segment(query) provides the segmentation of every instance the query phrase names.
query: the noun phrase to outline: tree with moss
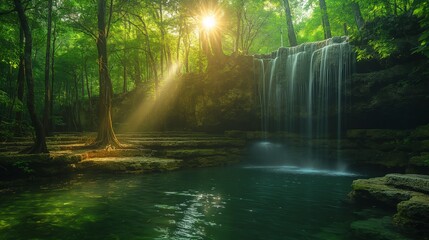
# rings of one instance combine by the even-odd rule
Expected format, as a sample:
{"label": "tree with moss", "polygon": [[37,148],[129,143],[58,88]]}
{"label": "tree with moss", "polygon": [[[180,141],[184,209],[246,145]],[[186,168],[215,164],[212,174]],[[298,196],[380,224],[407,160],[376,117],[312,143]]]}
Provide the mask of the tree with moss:
{"label": "tree with moss", "polygon": [[109,31],[109,26],[112,13],[113,1],[110,2],[109,11],[109,23],[106,25],[107,0],[98,0],[98,12],[97,16],[98,24],[98,33],[96,41],[98,53],[98,61],[99,69],[98,67],[99,79],[99,119],[97,137],[92,145],[96,147],[104,148],[108,147],[118,148],[122,146],[116,137],[113,129],[111,111],[112,113],[112,101],[113,91],[112,82],[109,73],[108,63],[107,42]]}

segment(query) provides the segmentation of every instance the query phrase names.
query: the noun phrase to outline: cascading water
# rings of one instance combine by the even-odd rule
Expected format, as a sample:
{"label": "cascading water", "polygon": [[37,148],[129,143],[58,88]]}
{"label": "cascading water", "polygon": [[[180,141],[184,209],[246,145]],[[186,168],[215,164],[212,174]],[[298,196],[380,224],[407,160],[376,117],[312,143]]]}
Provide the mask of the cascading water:
{"label": "cascading water", "polygon": [[336,135],[339,139],[343,125],[342,117],[346,104],[346,91],[349,83],[353,62],[353,52],[347,37],[335,37],[324,41],[302,44],[296,47],[282,48],[268,56],[255,56],[255,72],[258,83],[260,101],[262,130],[266,132],[275,131],[284,131],[299,134],[304,137],[318,138]]}

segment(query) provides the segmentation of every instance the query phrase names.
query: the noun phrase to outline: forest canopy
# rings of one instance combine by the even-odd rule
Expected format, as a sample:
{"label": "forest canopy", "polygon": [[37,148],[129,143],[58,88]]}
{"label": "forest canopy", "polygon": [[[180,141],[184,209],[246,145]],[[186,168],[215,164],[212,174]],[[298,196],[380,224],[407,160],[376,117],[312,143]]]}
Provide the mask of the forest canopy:
{"label": "forest canopy", "polygon": [[361,47],[356,49],[358,61],[373,58],[385,59],[402,51],[429,56],[429,3],[423,0],[281,0],[155,0],[151,1],[129,0],[52,0],[47,1],[17,0],[0,2],[0,117],[2,133],[12,134],[21,131],[14,125],[27,122],[28,115],[23,106],[25,89],[22,85],[22,67],[25,37],[23,27],[19,20],[17,4],[22,5],[32,37],[31,59],[34,84],[35,111],[40,117],[44,111],[43,125],[50,130],[79,130],[78,117],[65,117],[67,112],[94,111],[92,102],[98,101],[100,92],[98,43],[100,35],[100,1],[105,4],[104,18],[107,55],[106,64],[114,95],[124,94],[137,88],[145,89],[146,94],[157,96],[157,91],[168,76],[205,72],[210,61],[214,62],[225,56],[263,54],[271,52],[282,46],[286,47],[336,36],[347,35]]}

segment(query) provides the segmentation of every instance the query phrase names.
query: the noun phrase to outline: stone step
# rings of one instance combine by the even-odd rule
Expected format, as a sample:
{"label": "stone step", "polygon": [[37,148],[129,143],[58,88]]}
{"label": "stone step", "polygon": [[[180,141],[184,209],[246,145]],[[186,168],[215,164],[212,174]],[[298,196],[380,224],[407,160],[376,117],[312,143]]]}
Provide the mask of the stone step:
{"label": "stone step", "polygon": [[172,141],[166,141],[162,140],[156,141],[134,140],[131,140],[129,143],[145,148],[155,148],[153,149],[162,148],[182,148],[186,147],[191,148],[200,148],[223,147],[242,147],[245,145],[245,141],[241,140],[220,140],[216,141],[208,140],[194,140]]}
{"label": "stone step", "polygon": [[386,184],[389,185],[400,188],[402,188],[424,193],[429,193],[429,176],[427,175],[409,174],[388,174],[384,177],[386,177]]}
{"label": "stone step", "polygon": [[75,165],[77,171],[106,172],[116,172],[135,173],[152,172],[156,172],[169,171],[178,169],[182,167],[182,160],[176,159],[172,159],[149,157],[104,157],[102,158],[89,158],[82,161]]}

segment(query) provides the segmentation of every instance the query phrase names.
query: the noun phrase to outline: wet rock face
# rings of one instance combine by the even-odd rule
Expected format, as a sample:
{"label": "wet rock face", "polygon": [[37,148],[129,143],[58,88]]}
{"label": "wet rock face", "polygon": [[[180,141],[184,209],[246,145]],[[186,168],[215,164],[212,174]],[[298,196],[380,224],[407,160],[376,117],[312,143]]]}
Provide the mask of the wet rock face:
{"label": "wet rock face", "polygon": [[391,171],[397,171],[411,173],[429,173],[429,123],[410,130],[376,129],[351,129],[347,131],[346,140],[351,143],[343,148],[344,153],[343,156],[347,157],[351,165],[378,167],[382,169],[388,169]]}
{"label": "wet rock face", "polygon": [[351,128],[380,128],[403,129],[410,129],[427,123],[427,119],[429,119],[429,112],[427,108],[429,101],[427,90],[429,86],[429,78],[425,77],[421,69],[427,69],[422,62],[414,62],[409,64],[399,65],[384,70],[367,73],[354,74],[352,80],[352,87],[350,91],[352,105],[350,111],[348,125]]}
{"label": "wet rock face", "polygon": [[[349,195],[351,199],[358,203],[362,203],[368,205],[374,205],[391,208],[396,208],[396,213],[393,218],[394,225],[409,233],[419,236],[429,236],[429,175],[403,174],[389,174],[384,177],[368,179],[359,179],[354,181],[352,185],[352,191]],[[429,237],[425,237],[424,239],[428,239]]]}
{"label": "wet rock face", "polygon": [[[400,227],[404,229],[411,230],[417,234],[421,234],[424,236],[429,236],[429,198],[426,194],[426,196],[414,196],[410,199],[406,201],[400,202],[397,206],[397,214],[394,215],[393,222],[395,225]],[[427,237],[423,239],[429,239]]]}

